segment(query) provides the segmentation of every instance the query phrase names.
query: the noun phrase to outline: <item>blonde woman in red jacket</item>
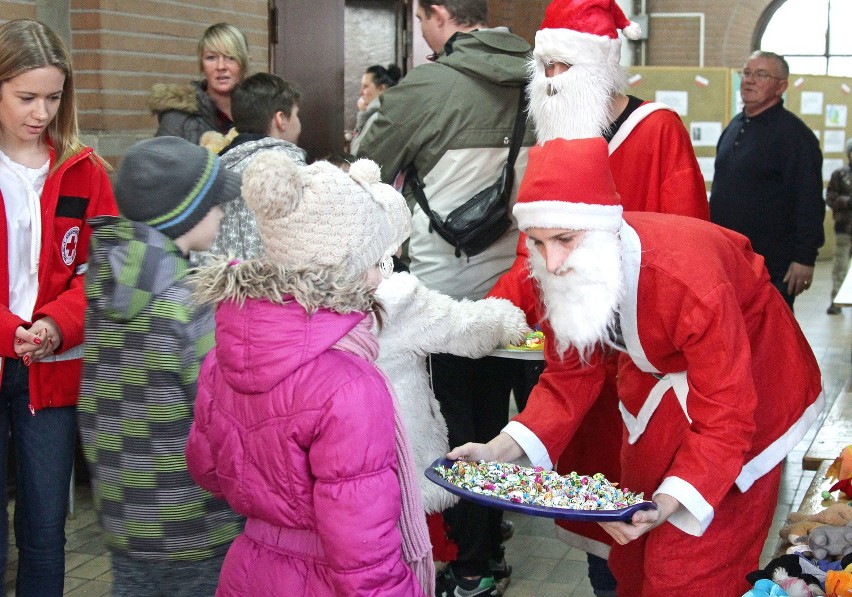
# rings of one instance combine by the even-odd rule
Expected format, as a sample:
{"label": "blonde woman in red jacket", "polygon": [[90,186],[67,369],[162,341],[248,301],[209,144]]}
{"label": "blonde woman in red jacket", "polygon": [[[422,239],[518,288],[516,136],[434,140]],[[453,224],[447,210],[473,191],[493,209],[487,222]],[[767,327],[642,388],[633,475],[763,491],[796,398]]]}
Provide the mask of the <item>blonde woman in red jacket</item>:
{"label": "blonde woman in red jacket", "polygon": [[[73,75],[68,51],[58,36],[38,21],[16,20],[0,26],[0,199],[5,217],[0,219],[0,251],[6,251],[5,259],[0,259],[0,356],[2,360],[0,394],[0,496],[6,496],[7,456],[11,448],[15,454],[15,537],[19,552],[16,595],[61,596],[64,582],[64,524],[76,436],[75,407],[80,379],[85,302],[83,284],[90,231],[86,221],[93,215],[118,213],[103,162],[79,141],[74,102]],[[0,521],[0,570],[6,569],[8,520],[5,500]]]}

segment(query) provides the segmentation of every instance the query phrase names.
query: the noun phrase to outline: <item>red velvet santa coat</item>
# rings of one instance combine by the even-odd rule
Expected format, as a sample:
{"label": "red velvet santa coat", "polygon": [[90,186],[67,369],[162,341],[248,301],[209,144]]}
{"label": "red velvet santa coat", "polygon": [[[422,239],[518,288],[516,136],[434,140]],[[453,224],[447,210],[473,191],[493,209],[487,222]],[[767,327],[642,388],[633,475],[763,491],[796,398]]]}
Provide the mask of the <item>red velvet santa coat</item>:
{"label": "red velvet santa coat", "polygon": [[[689,136],[678,115],[664,104],[645,102],[627,118],[609,144],[611,170],[625,210],[678,214],[709,220],[709,208],[704,181],[696,160]],[[615,361],[610,359],[608,366],[610,372],[605,381],[599,399],[558,462],[559,473],[566,473],[574,470],[586,474],[600,472],[613,479],[620,478],[618,437],[608,442],[602,441],[599,429],[617,428],[620,424],[615,387]],[[535,327],[542,319],[535,288],[529,276],[526,236],[521,233],[517,251],[518,255],[511,269],[501,277],[488,296],[508,299],[525,311],[530,325]],[[559,537],[568,544],[604,558],[608,556],[611,539],[599,526],[557,520]]]}
{"label": "red velvet santa coat", "polygon": [[[610,564],[621,586],[631,595],[647,594],[648,583],[659,577],[678,578],[690,590],[701,571],[719,577],[720,566],[732,568],[732,590],[739,590],[744,573],[754,569],[768,528],[743,530],[757,518],[770,520],[776,501],[760,499],[777,491],[777,474],[773,486],[744,496],[756,511],[745,516],[726,508],[731,496],[739,496],[778,465],[806,432],[823,407],[819,369],[808,344],[787,305],[771,285],[761,257],[751,251],[746,237],[697,219],[658,214],[626,213],[620,234],[624,249],[625,298],[620,308],[620,323],[627,351],[619,356],[618,394],[625,424],[617,428],[595,430],[596,435],[621,434],[621,486],[650,496],[660,491],[676,497],[683,506],[662,526],[629,545],[613,546]],[[604,378],[601,354],[594,355],[589,366],[582,366],[573,350],[560,359],[549,342],[547,366],[525,409],[505,429],[522,447],[535,465],[551,467],[595,400]],[[646,569],[624,570],[623,561],[643,562],[642,546],[659,532],[674,534]],[[717,517],[738,523],[711,529],[718,541],[714,549],[689,550]],[[665,549],[686,549],[689,557],[671,570]],[[753,554],[754,561],[731,561],[735,553]],[[676,590],[677,585],[656,584],[654,590]],[[617,551],[640,550],[625,560]]]}

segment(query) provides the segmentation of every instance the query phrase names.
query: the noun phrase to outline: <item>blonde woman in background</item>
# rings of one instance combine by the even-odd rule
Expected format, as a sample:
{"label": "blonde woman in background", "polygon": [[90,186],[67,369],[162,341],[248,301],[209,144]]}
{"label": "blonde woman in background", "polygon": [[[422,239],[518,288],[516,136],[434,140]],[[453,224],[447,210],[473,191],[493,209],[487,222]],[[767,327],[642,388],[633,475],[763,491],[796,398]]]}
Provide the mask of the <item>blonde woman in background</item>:
{"label": "blonde woman in background", "polygon": [[206,78],[202,81],[193,81],[188,84],[157,84],[153,86],[150,99],[150,109],[157,115],[159,123],[156,136],[179,136],[197,145],[204,134],[209,131],[224,135],[233,127],[231,108],[231,98],[233,90],[246,77],[250,59],[246,39],[242,32],[234,26],[227,23],[219,23],[211,26],[205,31],[198,43],[199,70]]}

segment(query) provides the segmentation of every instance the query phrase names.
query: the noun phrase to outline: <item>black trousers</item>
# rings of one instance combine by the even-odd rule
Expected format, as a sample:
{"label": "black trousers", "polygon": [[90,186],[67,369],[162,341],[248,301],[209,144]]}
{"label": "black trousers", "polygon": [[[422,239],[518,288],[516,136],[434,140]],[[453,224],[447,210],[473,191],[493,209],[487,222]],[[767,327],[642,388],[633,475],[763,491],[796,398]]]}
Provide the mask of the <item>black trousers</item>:
{"label": "black trousers", "polygon": [[769,271],[771,282],[776,288],[792,310],[795,298],[793,295],[788,294],[787,289],[788,284],[782,280],[784,279],[789,265],[782,270],[778,271]]}
{"label": "black trousers", "polygon": [[524,360],[520,360],[511,363],[515,371],[513,378],[512,391],[519,414],[525,407],[529,396],[533,388],[538,382],[540,376],[544,369],[544,361]]}
{"label": "black trousers", "polygon": [[[433,389],[448,427],[450,448],[469,442],[485,443],[494,438],[508,421],[509,397],[515,372],[513,367],[507,366],[507,360],[494,357],[472,359],[443,354],[430,356]],[[457,576],[489,576],[488,559],[497,555],[501,541],[500,528],[503,511],[477,505],[463,500],[443,514],[450,529],[450,536],[458,545],[458,557],[453,567]]]}

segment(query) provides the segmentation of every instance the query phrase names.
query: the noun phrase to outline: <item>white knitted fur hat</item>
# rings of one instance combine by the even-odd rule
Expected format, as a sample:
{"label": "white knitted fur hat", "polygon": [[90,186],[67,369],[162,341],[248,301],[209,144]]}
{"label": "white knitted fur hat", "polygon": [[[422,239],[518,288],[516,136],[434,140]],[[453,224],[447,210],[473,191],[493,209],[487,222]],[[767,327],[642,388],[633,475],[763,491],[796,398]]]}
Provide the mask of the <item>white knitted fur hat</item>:
{"label": "white knitted fur hat", "polygon": [[265,152],[258,155],[243,172],[242,195],[255,214],[258,230],[265,248],[265,258],[291,269],[340,268],[343,277],[353,278],[364,274],[370,266],[376,265],[395,240],[384,203],[380,198],[378,178],[372,176],[372,170],[379,171],[378,166],[368,160],[358,160],[347,173],[330,163],[319,161],[307,167],[299,167],[282,152]]}
{"label": "white knitted fur hat", "polygon": [[393,240],[391,245],[388,250],[388,255],[394,255],[411,234],[411,212],[404,197],[391,186],[383,184],[371,187],[378,192],[374,193],[379,199],[385,203],[393,234]]}

